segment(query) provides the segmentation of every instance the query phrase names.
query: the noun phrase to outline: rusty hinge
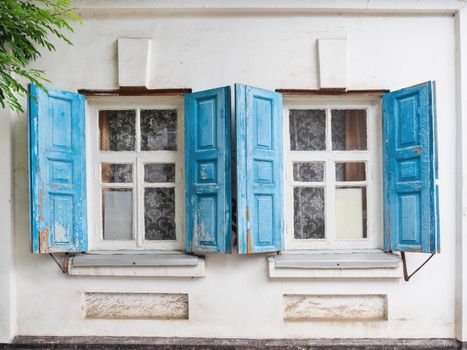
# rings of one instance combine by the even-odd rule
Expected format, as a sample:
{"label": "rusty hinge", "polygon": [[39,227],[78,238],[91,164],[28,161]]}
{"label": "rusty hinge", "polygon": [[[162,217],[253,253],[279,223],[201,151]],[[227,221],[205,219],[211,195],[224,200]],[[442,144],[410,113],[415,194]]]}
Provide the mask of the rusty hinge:
{"label": "rusty hinge", "polygon": [[249,221],[250,221],[250,212],[248,206],[246,209],[246,220]]}

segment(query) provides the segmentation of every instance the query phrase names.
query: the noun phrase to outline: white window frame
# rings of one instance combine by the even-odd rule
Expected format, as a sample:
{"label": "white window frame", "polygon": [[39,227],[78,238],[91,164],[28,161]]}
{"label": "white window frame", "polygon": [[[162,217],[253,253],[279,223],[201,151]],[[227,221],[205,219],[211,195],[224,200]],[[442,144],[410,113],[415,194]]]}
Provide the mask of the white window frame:
{"label": "white window frame", "polygon": [[[185,197],[184,164],[184,101],[183,96],[169,96],[167,97],[97,97],[87,98],[86,117],[87,175],[88,229],[89,251],[104,250],[185,250]],[[144,187],[175,187],[175,213],[176,241],[153,241],[144,239]],[[133,221],[135,236],[135,240],[104,240],[102,224],[102,200],[101,187],[124,188],[133,186]],[[140,113],[141,109],[177,109],[178,142],[176,151],[140,151],[141,140],[140,121]],[[99,110],[128,110],[131,109],[136,110],[136,151],[124,151],[120,152],[106,151],[100,151]],[[133,163],[133,184],[103,184],[101,177],[101,163]],[[176,168],[175,183],[144,183],[144,167],[145,163],[174,163]]]}
{"label": "white window frame", "polygon": [[[377,97],[326,96],[290,97],[285,96],[283,105],[284,166],[285,250],[315,249],[360,249],[383,248],[383,167],[381,99]],[[353,186],[361,184],[367,185],[367,237],[362,239],[335,239],[335,218],[334,214],[335,190],[336,185]],[[294,186],[312,187],[321,186],[325,188],[325,239],[294,239],[294,200],[293,190]],[[290,151],[289,122],[289,113],[290,109],[326,109],[326,151]],[[331,126],[331,109],[363,109],[367,111],[367,150],[339,151],[332,151]],[[293,178],[293,162],[310,162],[319,161],[325,162],[325,177],[324,182],[296,182]],[[366,166],[366,181],[357,182],[353,181],[335,182],[335,162],[347,162],[364,162]]]}

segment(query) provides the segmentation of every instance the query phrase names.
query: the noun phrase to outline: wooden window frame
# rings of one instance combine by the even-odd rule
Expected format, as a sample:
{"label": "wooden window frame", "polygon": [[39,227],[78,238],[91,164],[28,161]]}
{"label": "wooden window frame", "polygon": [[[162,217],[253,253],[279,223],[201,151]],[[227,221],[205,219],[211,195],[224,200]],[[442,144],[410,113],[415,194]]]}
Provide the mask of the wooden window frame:
{"label": "wooden window frame", "polygon": [[[99,97],[93,96],[87,97],[86,117],[87,153],[87,181],[88,213],[89,251],[114,250],[185,250],[185,190],[184,167],[184,102],[182,94],[175,96],[111,96]],[[144,188],[151,187],[175,187],[175,211],[176,241],[152,241],[144,239]],[[134,211],[133,222],[135,234],[135,240],[104,240],[102,224],[102,200],[101,191],[103,187],[121,188],[133,187],[133,203]],[[178,142],[176,151],[141,151],[140,109],[177,109]],[[136,110],[136,151],[127,151],[117,152],[100,150],[99,110],[128,110],[130,109]],[[101,178],[101,163],[133,163],[133,184],[103,184]],[[175,163],[176,170],[175,183],[144,183],[144,167],[145,163]]]}
{"label": "wooden window frame", "polygon": [[[383,176],[382,125],[381,98],[377,96],[284,96],[283,109],[284,155],[284,190],[285,250],[330,249],[362,249],[383,248]],[[364,183],[367,187],[367,237],[362,239],[335,239],[335,191],[336,185],[348,185],[353,186]],[[294,239],[294,213],[293,190],[294,186],[323,186],[325,190],[325,239]],[[326,109],[326,151],[290,151],[289,122],[289,109]],[[331,126],[331,109],[363,109],[367,111],[367,151],[332,151]],[[298,182],[293,180],[293,162],[325,161],[325,178],[322,183],[312,182]],[[366,181],[358,182],[335,182],[335,162],[364,162],[366,166]]]}

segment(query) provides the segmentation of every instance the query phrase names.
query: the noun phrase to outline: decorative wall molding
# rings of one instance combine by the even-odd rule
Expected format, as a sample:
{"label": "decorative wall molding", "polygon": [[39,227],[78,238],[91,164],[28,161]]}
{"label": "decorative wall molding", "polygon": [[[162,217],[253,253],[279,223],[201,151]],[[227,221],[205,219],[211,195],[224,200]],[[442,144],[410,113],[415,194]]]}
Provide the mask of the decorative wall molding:
{"label": "decorative wall molding", "polygon": [[116,0],[112,1],[90,0],[73,0],[73,6],[82,11],[136,11],[132,14],[138,14],[138,10],[147,14],[148,9],[159,12],[174,11],[191,11],[204,13],[209,12],[227,12],[231,14],[255,12],[279,12],[288,14],[295,13],[300,16],[306,13],[341,13],[392,14],[427,14],[452,15],[467,4],[464,0],[447,0],[443,1],[431,0],[407,0],[403,1],[385,0],[338,0],[334,1],[322,0],[309,1],[305,0],[272,0],[268,1],[254,0],[225,1],[221,0],[196,0],[192,1],[176,0]]}

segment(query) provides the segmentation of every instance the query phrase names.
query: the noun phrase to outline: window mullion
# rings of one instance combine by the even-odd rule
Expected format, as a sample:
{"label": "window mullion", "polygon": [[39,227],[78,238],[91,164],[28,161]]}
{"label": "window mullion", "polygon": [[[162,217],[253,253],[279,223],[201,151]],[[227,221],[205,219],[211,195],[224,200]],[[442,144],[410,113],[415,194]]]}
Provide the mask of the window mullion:
{"label": "window mullion", "polygon": [[135,238],[137,247],[141,248],[143,243],[144,217],[144,207],[142,202],[144,199],[144,195],[142,187],[143,184],[142,179],[142,163],[140,158],[141,146],[141,118],[140,120],[141,109],[137,107],[136,114],[136,149],[137,155],[135,161],[135,188],[134,188],[136,200],[135,201],[135,213],[134,217],[136,221],[136,236]]}
{"label": "window mullion", "polygon": [[133,189],[134,185],[133,183],[111,183],[113,182],[105,183],[101,182],[100,185],[102,189],[106,188],[125,189]]}
{"label": "window mullion", "polygon": [[332,138],[331,119],[331,110],[330,108],[326,108],[326,126],[325,124],[326,130],[326,151],[328,155],[329,155],[332,150]]}
{"label": "window mullion", "polygon": [[141,115],[141,109],[139,108],[137,108],[136,113],[136,129],[135,127],[136,135],[136,150],[139,154],[141,151],[141,128],[140,130],[141,124],[141,118],[140,113]]}
{"label": "window mullion", "polygon": [[334,241],[336,236],[335,231],[335,175],[335,165],[330,156],[326,162],[326,169],[327,175],[325,183],[326,183],[325,192],[326,193],[325,198],[326,232],[326,239],[330,241]]}
{"label": "window mullion", "polygon": [[336,187],[363,187],[361,186],[367,187],[368,185],[368,181],[336,181],[335,184]]}
{"label": "window mullion", "polygon": [[105,151],[101,151],[96,155],[96,159],[97,159],[99,163],[105,163],[124,164],[128,164],[133,163],[135,158],[137,154],[136,152],[123,152]]}
{"label": "window mullion", "polygon": [[175,178],[175,222],[176,228],[175,230],[177,243],[183,247],[186,238],[185,235],[186,228],[185,227],[185,196],[184,173],[182,169],[184,168],[184,147],[185,149],[184,140],[184,128],[185,112],[182,104],[177,110],[177,129],[178,137],[175,165],[175,171],[176,169]]}
{"label": "window mullion", "polygon": [[146,188],[176,188],[177,186],[178,185],[174,182],[157,182],[152,183],[145,183],[143,187]]}
{"label": "window mullion", "polygon": [[334,221],[335,213],[335,164],[333,160],[332,153],[332,139],[331,116],[331,112],[330,108],[326,108],[326,176],[325,181],[326,185],[325,190],[325,207],[326,239],[329,241],[334,241],[336,236],[335,231],[335,219]]}
{"label": "window mullion", "polygon": [[137,247],[143,247],[144,231],[144,181],[143,183],[144,177],[143,161],[137,156],[136,163],[136,182],[135,186],[136,198],[136,218],[137,222],[136,239],[136,243]]}

